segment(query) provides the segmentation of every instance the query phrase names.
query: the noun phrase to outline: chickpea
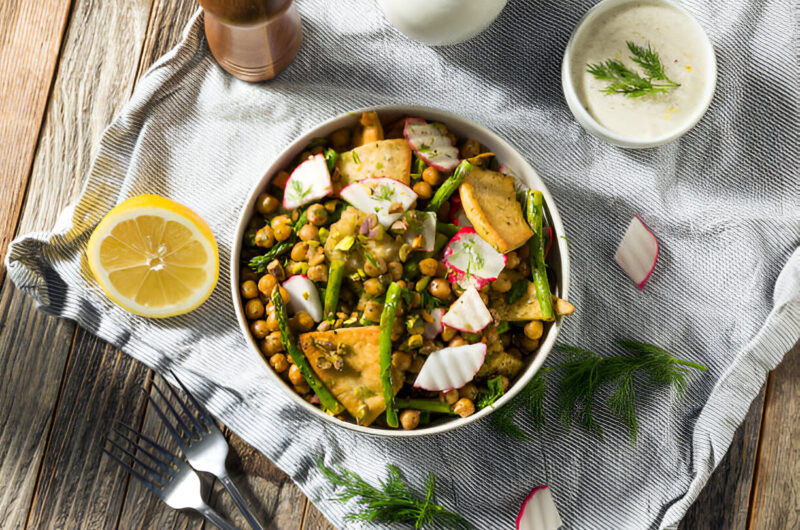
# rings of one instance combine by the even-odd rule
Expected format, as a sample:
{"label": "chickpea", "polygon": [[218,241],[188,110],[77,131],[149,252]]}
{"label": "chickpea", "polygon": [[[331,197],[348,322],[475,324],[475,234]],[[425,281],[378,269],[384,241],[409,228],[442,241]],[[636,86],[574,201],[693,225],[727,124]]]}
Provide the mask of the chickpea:
{"label": "chickpea", "polygon": [[281,225],[291,225],[291,218],[285,214],[275,216],[275,217],[271,219],[270,224],[271,228],[274,230]]}
{"label": "chickpea", "polygon": [[292,364],[289,368],[288,375],[290,381],[295,385],[300,385],[305,383],[305,380],[300,370],[296,364]]}
{"label": "chickpea", "polygon": [[537,320],[533,320],[524,325],[524,334],[527,338],[532,340],[536,340],[540,339],[543,333],[543,323]]}
{"label": "chickpea", "polygon": [[469,344],[469,342],[461,336],[455,336],[455,337],[449,341],[448,346],[451,347],[463,346]]}
{"label": "chickpea", "polygon": [[308,222],[316,226],[320,226],[324,225],[327,221],[328,217],[328,212],[322,204],[317,203],[310,206],[306,212]]}
{"label": "chickpea", "polygon": [[306,224],[299,229],[297,233],[298,237],[303,241],[310,241],[318,239],[319,231],[318,227],[311,224]]}
{"label": "chickpea", "polygon": [[514,269],[518,266],[520,262],[520,258],[516,251],[513,251],[506,254],[507,258],[506,269]]}
{"label": "chickpea", "polygon": [[336,131],[330,136],[330,140],[333,148],[337,151],[342,151],[349,147],[350,139],[350,133],[349,129],[344,128]]}
{"label": "chickpea", "polygon": [[250,320],[256,320],[261,318],[264,316],[265,312],[264,304],[259,299],[255,298],[248,301],[245,306],[245,313],[246,317]]}
{"label": "chickpea", "polygon": [[251,269],[247,266],[245,266],[240,269],[240,278],[241,282],[245,282],[251,280],[256,281],[258,278],[257,274]]}
{"label": "chickpea", "polygon": [[403,264],[397,261],[393,261],[388,263],[388,271],[390,276],[393,281],[397,281],[402,278],[403,270]]}
{"label": "chickpea", "polygon": [[302,241],[295,244],[292,248],[290,253],[290,257],[293,261],[298,262],[306,261],[308,252],[309,246],[307,242]]}
{"label": "chickpea", "polygon": [[269,332],[266,321],[262,319],[255,321],[251,323],[250,328],[253,335],[256,339],[261,339],[265,337]]}
{"label": "chickpea", "polygon": [[520,345],[524,351],[528,352],[532,352],[537,348],[539,344],[539,340],[533,340],[527,337],[528,336],[523,336],[520,342]]}
{"label": "chickpea", "polygon": [[383,258],[379,257],[375,257],[375,261],[377,265],[373,264],[371,260],[366,260],[364,267],[364,272],[371,277],[375,277],[386,273],[388,269],[388,266]]}
{"label": "chickpea", "polygon": [[323,264],[319,264],[309,268],[307,274],[309,279],[314,282],[328,282],[328,266]]}
{"label": "chickpea", "polygon": [[441,399],[448,404],[452,405],[458,401],[459,397],[459,392],[455,389],[449,390],[451,391],[441,393]]}
{"label": "chickpea", "polygon": [[274,230],[268,225],[266,225],[257,231],[254,237],[254,241],[256,246],[264,248],[269,248],[273,246],[275,242]]}
{"label": "chickpea", "polygon": [[314,326],[314,321],[311,316],[307,312],[303,311],[298,311],[295,315],[290,321],[291,327],[297,331],[304,332],[310,331]]}
{"label": "chickpea", "polygon": [[368,295],[373,296],[378,296],[384,293],[384,288],[383,284],[379,279],[375,278],[370,278],[365,281],[363,285],[365,291]]}
{"label": "chickpea", "polygon": [[280,327],[279,322],[275,313],[267,314],[266,324],[267,322],[267,327],[270,332],[279,332]]}
{"label": "chickpea", "polygon": [[300,157],[300,161],[304,161],[313,156],[314,155],[310,152],[312,151],[305,151],[301,153]]}
{"label": "chickpea", "polygon": [[471,415],[475,412],[475,406],[472,400],[465,398],[460,398],[453,406],[453,411],[457,414],[463,418],[465,418]]}
{"label": "chickpea", "polygon": [[397,351],[392,354],[391,362],[393,366],[397,369],[401,371],[407,371],[411,367],[412,361],[412,357],[410,353]]}
{"label": "chickpea", "polygon": [[277,353],[270,356],[269,363],[272,367],[277,373],[283,373],[289,368],[289,364],[285,355],[281,353]]}
{"label": "chickpea", "polygon": [[466,398],[473,401],[477,398],[479,391],[477,387],[474,383],[470,382],[465,385],[458,390],[458,395],[462,398]]}
{"label": "chickpea", "polygon": [[241,294],[245,299],[250,299],[258,297],[258,289],[256,283],[252,280],[247,280],[241,284],[240,288]]}
{"label": "chickpea", "polygon": [[319,145],[311,149],[311,153],[314,155],[316,155],[322,153],[324,150],[324,146]]}
{"label": "chickpea", "polygon": [[441,174],[436,168],[428,166],[423,172],[422,175],[422,180],[431,186],[435,186],[441,183],[442,179]]}
{"label": "chickpea", "polygon": [[421,273],[425,276],[435,276],[438,270],[439,263],[436,259],[432,258],[427,258],[419,261],[419,269]]}
{"label": "chickpea", "polygon": [[423,180],[416,183],[412,188],[415,193],[422,199],[428,199],[432,197],[433,191],[431,185]]}
{"label": "chickpea", "polygon": [[509,291],[512,287],[512,283],[508,277],[507,271],[503,271],[496,280],[491,283],[491,289],[496,292],[505,293]]}
{"label": "chickpea", "polygon": [[366,303],[363,314],[364,318],[375,322],[379,322],[383,308],[382,304],[374,301],[370,301]]}
{"label": "chickpea", "polygon": [[287,171],[283,170],[279,172],[273,179],[271,183],[274,186],[281,189],[284,188],[287,181],[291,174]]}
{"label": "chickpea", "polygon": [[257,210],[263,215],[267,215],[272,213],[277,210],[279,204],[278,200],[274,197],[265,193],[259,195],[257,202]]}
{"label": "chickpea", "polygon": [[406,409],[401,412],[399,416],[399,420],[401,425],[403,429],[408,430],[414,429],[419,425],[420,421],[421,415],[420,411],[411,409]]}
{"label": "chickpea", "polygon": [[273,355],[282,351],[283,351],[283,345],[281,342],[281,331],[274,331],[262,339],[260,346],[261,346],[261,350],[264,355]]}
{"label": "chickpea", "polygon": [[295,384],[294,387],[295,392],[301,395],[305,395],[309,393],[311,389],[310,388],[308,384],[305,381],[299,384]]}
{"label": "chickpea", "polygon": [[277,279],[274,275],[270,274],[265,274],[259,279],[258,284],[258,290],[263,294],[270,297],[274,288],[278,283]]}
{"label": "chickpea", "polygon": [[528,261],[524,260],[525,261],[521,261],[516,270],[518,274],[522,276],[522,277],[526,277],[530,275],[530,265]]}
{"label": "chickpea", "polygon": [[447,135],[450,140],[451,144],[455,146],[458,142],[458,140],[455,134],[451,132],[450,131]]}
{"label": "chickpea", "polygon": [[447,280],[440,278],[434,278],[430,283],[428,289],[430,294],[435,297],[441,300],[449,298],[451,294],[451,288],[449,283]]}
{"label": "chickpea", "polygon": [[504,333],[500,335],[500,342],[504,349],[508,347],[511,343],[511,338],[512,338],[510,333]]}
{"label": "chickpea", "polygon": [[437,265],[436,277],[446,278],[448,271],[447,267],[444,263],[440,262]]}
{"label": "chickpea", "polygon": [[441,337],[443,341],[448,342],[453,339],[456,335],[457,334],[457,330],[453,328],[446,326],[445,325],[441,333]]}
{"label": "chickpea", "polygon": [[275,228],[273,230],[275,240],[280,242],[285,241],[290,237],[292,233],[292,227],[288,224],[280,224]]}
{"label": "chickpea", "polygon": [[324,263],[325,259],[324,249],[320,246],[313,251],[309,251],[309,255],[308,262],[309,266],[312,267]]}
{"label": "chickpea", "polygon": [[479,155],[481,150],[480,145],[477,141],[472,139],[467,139],[462,145],[460,149],[460,154],[462,159],[467,159]]}
{"label": "chickpea", "polygon": [[523,246],[516,250],[516,252],[521,261],[521,262],[525,262],[529,256],[530,250],[530,249],[529,245],[523,245]]}

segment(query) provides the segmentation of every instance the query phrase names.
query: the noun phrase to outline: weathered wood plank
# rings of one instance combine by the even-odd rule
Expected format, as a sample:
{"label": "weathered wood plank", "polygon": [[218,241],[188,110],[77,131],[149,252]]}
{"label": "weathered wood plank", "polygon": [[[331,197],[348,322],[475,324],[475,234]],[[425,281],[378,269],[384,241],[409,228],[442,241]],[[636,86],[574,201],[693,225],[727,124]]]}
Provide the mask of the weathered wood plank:
{"label": "weathered wood plank", "polygon": [[763,386],[761,392],[754,400],[742,425],[737,429],[728,452],[714,471],[706,485],[680,524],[680,530],[705,529],[747,530],[750,494],[755,466],[755,458],[761,424],[765,390]]}
{"label": "weathered wood plank", "polygon": [[800,341],[771,375],[766,394],[760,446],[758,453],[750,514],[750,529],[800,529],[800,421]]}
{"label": "weathered wood plank", "polygon": [[328,521],[316,507],[309,501],[307,501],[307,505],[303,528],[305,530],[336,530],[336,527]]}
{"label": "weathered wood plank", "polygon": [[3,207],[0,211],[0,281],[6,272],[2,263],[9,242],[15,233],[41,125],[49,94],[70,7],[70,0],[54,0],[43,3],[20,0],[4,0],[0,5],[0,175],[0,203]]}

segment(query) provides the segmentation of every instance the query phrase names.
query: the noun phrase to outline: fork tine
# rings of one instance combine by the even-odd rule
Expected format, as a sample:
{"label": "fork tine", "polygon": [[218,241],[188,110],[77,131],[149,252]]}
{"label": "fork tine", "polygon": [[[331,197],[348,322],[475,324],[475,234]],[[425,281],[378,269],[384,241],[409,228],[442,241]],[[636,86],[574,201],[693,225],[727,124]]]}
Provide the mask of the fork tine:
{"label": "fork tine", "polygon": [[205,407],[197,401],[193,395],[184,384],[177,376],[174,372],[170,371],[173,377],[178,383],[199,413],[200,416],[204,421],[208,430],[210,430],[214,428],[219,429],[215,421]]}
{"label": "fork tine", "polygon": [[103,452],[119,464],[125,470],[136,478],[146,487],[152,492],[161,498],[162,492],[161,488],[157,486],[144,476],[107,449],[103,448]]}
{"label": "fork tine", "polygon": [[[166,384],[173,396],[175,396],[177,400],[186,414],[191,419],[197,430],[198,434],[202,434],[203,430],[208,431],[209,429],[198,421],[196,414],[187,404],[185,400],[180,397],[172,386],[167,383]],[[191,399],[191,396],[186,389],[173,373],[171,372],[173,376],[181,386],[188,397]],[[192,401],[194,403],[193,398]]]}
{"label": "fork tine", "polygon": [[[113,439],[109,437],[107,438],[107,442],[129,457],[147,471],[148,471],[151,476],[151,480],[159,483],[159,485],[163,487],[164,478],[159,475],[157,470],[153,469],[152,464],[149,464],[124,447]],[[152,459],[151,455],[138,446],[133,445],[138,449],[145,453],[152,461],[156,465],[166,473],[171,473],[169,466],[160,461]]]}
{"label": "fork tine", "polygon": [[[190,427],[184,421],[182,417],[170,402],[166,394],[162,391],[160,387],[153,382],[151,386],[158,392],[166,406],[175,418],[188,439],[194,439],[194,434]],[[168,387],[170,391],[174,395],[171,387]],[[175,398],[180,402],[180,398]]]}
{"label": "fork tine", "polygon": [[[150,446],[169,459],[173,464],[179,465],[180,461],[177,457],[159,444],[147,436],[120,422],[116,422],[116,427],[122,427],[126,429],[134,435],[147,442]],[[115,430],[116,433],[127,439],[129,439],[122,432]]]}
{"label": "fork tine", "polygon": [[171,434],[184,454],[189,450],[183,438],[177,431],[170,420],[166,416],[164,412],[155,401],[155,399],[149,394],[147,394],[149,400],[155,410],[161,419],[163,424]]}

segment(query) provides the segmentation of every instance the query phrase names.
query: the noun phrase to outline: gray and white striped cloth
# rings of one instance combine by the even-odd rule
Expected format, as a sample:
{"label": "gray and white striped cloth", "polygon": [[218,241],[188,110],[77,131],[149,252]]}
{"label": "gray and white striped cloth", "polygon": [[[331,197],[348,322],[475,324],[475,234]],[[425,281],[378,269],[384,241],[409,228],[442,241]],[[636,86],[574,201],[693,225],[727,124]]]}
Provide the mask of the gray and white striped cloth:
{"label": "gray and white striped cloth", "polygon": [[[371,0],[302,0],[304,44],[294,64],[276,80],[261,84],[243,84],[217,67],[204,42],[201,14],[192,19],[180,44],[157,63],[141,81],[129,104],[106,131],[81,199],[65,211],[51,232],[25,235],[12,243],[7,258],[8,273],[17,286],[38,300],[43,311],[71,319],[160,372],[173,368],[225,424],[283,468],[336,526],[352,527],[343,517],[354,507],[327,501],[333,491],[314,466],[318,454],[374,481],[385,474],[384,463],[396,463],[419,485],[428,471],[437,473],[441,501],[469,518],[479,529],[512,528],[521,502],[533,486],[548,483],[568,528],[670,528],[677,525],[723,455],[766,375],[800,337],[800,174],[798,170],[798,85],[796,6],[784,0],[686,1],[715,44],[721,73],[716,98],[702,122],[679,142],[646,151],[619,150],[586,134],[572,118],[560,94],[560,57],[573,26],[592,3],[511,0],[495,24],[473,41],[449,48],[430,48],[408,41],[385,21]],[[578,309],[567,321],[560,342],[611,353],[618,338],[634,338],[659,344],[678,356],[707,364],[709,372],[693,377],[682,398],[664,388],[637,387],[641,437],[634,447],[617,420],[599,411],[606,438],[601,442],[580,428],[564,431],[554,413],[554,389],[547,393],[547,425],[539,435],[522,413],[517,421],[534,435],[525,444],[506,438],[486,420],[449,434],[400,441],[362,435],[323,424],[297,408],[267,378],[267,365],[247,348],[238,330],[229,293],[227,267],[236,217],[249,190],[276,154],[296,136],[324,119],[361,106],[407,102],[444,108],[490,127],[517,147],[544,178],[558,205],[572,248],[571,300]],[[222,275],[212,298],[192,314],[165,320],[149,320],[133,316],[109,303],[89,277],[81,255],[94,225],[116,203],[140,193],[164,194],[194,209],[208,221],[219,241]],[[638,212],[660,238],[662,252],[655,274],[643,292],[638,292],[611,258],[628,222]]]}

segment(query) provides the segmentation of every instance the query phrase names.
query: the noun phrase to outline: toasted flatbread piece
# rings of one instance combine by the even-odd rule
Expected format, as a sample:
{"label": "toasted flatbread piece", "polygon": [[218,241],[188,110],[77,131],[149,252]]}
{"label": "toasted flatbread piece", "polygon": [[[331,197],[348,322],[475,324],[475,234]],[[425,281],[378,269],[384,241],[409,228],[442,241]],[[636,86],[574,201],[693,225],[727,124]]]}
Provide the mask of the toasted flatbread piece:
{"label": "toasted flatbread piece", "polygon": [[[501,320],[514,322],[536,320],[542,320],[543,318],[537,296],[535,286],[532,282],[528,282],[527,289],[524,295],[512,305],[506,304],[504,296],[498,299],[493,306]],[[572,314],[576,308],[568,302],[557,297],[553,296],[554,311],[558,315],[565,315]]]}
{"label": "toasted flatbread piece", "polygon": [[337,162],[340,178],[336,185],[337,190],[366,178],[387,177],[409,185],[412,153],[410,148],[404,139],[392,139],[372,142],[342,153]]}
{"label": "toasted flatbread piece", "polygon": [[458,189],[465,213],[479,235],[501,253],[506,253],[523,245],[533,234],[523,216],[521,206],[516,197],[513,177],[477,167],[470,171]]}
{"label": "toasted flatbread piece", "polygon": [[[369,425],[385,410],[379,364],[379,325],[366,327],[346,328],[321,332],[310,332],[299,335],[299,343],[311,366],[325,385],[354,418],[358,418],[361,425]],[[340,371],[332,367],[320,369],[319,365],[326,366],[325,357],[331,355],[330,348],[335,348],[345,343],[347,352],[341,356],[344,364]],[[392,379],[395,395],[403,385],[403,373],[392,367]],[[322,345],[330,345],[326,350]]]}

